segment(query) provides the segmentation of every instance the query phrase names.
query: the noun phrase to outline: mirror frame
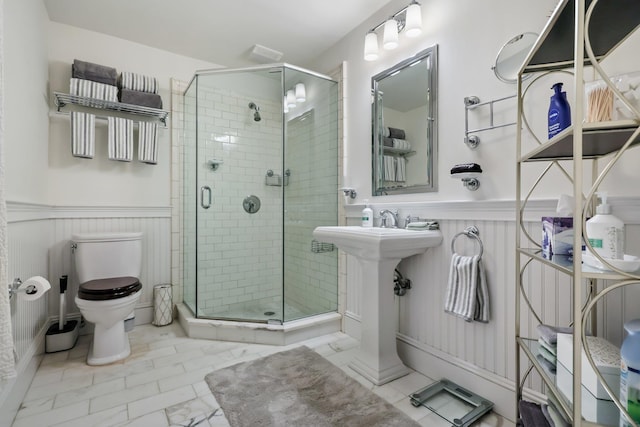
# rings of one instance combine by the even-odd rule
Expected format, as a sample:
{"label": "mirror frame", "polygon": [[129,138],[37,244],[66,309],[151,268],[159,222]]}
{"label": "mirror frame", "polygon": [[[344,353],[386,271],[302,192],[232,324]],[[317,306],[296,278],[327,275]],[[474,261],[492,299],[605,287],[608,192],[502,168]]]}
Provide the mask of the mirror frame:
{"label": "mirror frame", "polygon": [[[433,192],[438,191],[437,180],[438,175],[437,170],[437,148],[438,144],[437,137],[437,98],[438,80],[437,76],[438,70],[438,45],[436,44],[417,53],[413,56],[373,76],[371,80],[372,108],[372,196],[381,196],[385,195]],[[397,73],[426,58],[430,58],[432,66],[430,73],[425,77],[428,81],[427,105],[430,116],[424,118],[427,123],[427,150],[428,162],[424,166],[427,170],[428,184],[420,184],[402,187],[382,187],[378,179],[381,171],[383,158],[383,144],[382,137],[377,131],[381,125],[378,121],[379,106],[377,101],[379,92],[379,82],[383,79]]]}
{"label": "mirror frame", "polygon": [[[518,74],[527,56],[540,36],[536,33],[532,32],[526,32],[517,35],[508,40],[499,50],[493,66],[491,67],[497,79],[505,83],[515,84],[518,78]],[[505,58],[500,59],[511,46],[522,41],[526,36],[529,41],[533,36],[533,42],[529,45],[524,45],[527,49],[525,54],[522,58],[522,63],[519,64],[519,68],[515,69],[513,73],[514,77],[510,79],[505,75],[504,70],[500,72],[500,64],[505,63]],[[533,75],[531,74],[526,74],[521,77],[523,81]],[[524,52],[524,50],[520,50],[520,52]],[[506,59],[508,59],[514,55],[512,55]]]}

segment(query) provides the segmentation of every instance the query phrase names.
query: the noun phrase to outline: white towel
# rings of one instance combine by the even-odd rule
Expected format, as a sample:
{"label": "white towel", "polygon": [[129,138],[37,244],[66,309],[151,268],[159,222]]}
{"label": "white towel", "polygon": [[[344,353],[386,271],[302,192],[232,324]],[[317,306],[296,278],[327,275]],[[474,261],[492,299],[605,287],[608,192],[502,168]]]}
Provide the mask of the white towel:
{"label": "white towel", "polygon": [[384,156],[384,180],[387,181],[395,181],[396,179],[396,171],[395,158],[392,156]]}
{"label": "white towel", "polygon": [[396,181],[401,182],[405,182],[406,180],[406,159],[403,157],[398,157],[396,160]]}
{"label": "white towel", "polygon": [[156,94],[158,93],[158,83],[156,78],[149,76],[134,73],[130,72],[122,72],[120,78],[120,84],[122,88],[127,89],[138,91],[146,92]]}
{"label": "white towel", "polygon": [[87,158],[93,158],[95,154],[95,116],[94,114],[72,111],[70,124],[71,128],[71,137],[72,155],[76,157]]}
{"label": "white towel", "polygon": [[489,296],[485,273],[479,256],[462,256],[454,253],[452,257],[448,284],[446,293],[445,304],[445,312],[458,316],[469,322],[473,320],[487,323],[489,320]]}
{"label": "white towel", "polygon": [[110,160],[125,161],[132,161],[133,157],[133,120],[116,117],[108,117],[108,156]]}
{"label": "white towel", "polygon": [[141,162],[151,164],[157,164],[158,144],[158,124],[151,122],[139,122],[138,139],[138,160]]}

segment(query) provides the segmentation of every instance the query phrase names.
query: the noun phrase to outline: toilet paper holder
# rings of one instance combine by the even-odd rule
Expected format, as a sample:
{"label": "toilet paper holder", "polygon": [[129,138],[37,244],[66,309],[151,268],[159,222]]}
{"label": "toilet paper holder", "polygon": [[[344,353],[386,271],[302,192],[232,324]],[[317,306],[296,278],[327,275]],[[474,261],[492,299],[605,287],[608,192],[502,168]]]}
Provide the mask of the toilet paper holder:
{"label": "toilet paper holder", "polygon": [[14,278],[13,282],[8,285],[8,291],[10,300],[13,296],[13,295],[17,293],[24,292],[29,295],[37,293],[36,285],[29,285],[24,288],[20,288],[23,282],[20,278]]}

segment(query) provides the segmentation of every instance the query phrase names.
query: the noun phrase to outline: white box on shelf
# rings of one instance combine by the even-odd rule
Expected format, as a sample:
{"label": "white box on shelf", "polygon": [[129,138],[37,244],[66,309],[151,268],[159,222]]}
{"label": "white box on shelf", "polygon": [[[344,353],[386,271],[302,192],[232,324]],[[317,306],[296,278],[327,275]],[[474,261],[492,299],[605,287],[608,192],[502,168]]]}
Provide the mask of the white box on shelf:
{"label": "white box on shelf", "polygon": [[[598,370],[614,393],[618,398],[620,385],[620,352],[618,348],[603,338],[588,336],[587,341],[591,355]],[[592,394],[598,399],[612,400],[603,387],[588,361],[583,348],[582,357],[582,384]],[[566,368],[569,373],[573,373],[573,335],[569,334],[558,334],[557,339],[557,356],[558,362]]]}
{"label": "white box on shelf", "polygon": [[[585,420],[603,425],[616,427],[619,425],[620,413],[612,400],[598,399],[590,392],[585,387],[583,382],[582,393],[582,415]],[[573,375],[559,362],[556,368],[556,384],[559,390],[569,402],[573,403],[573,395],[572,391],[573,381]]]}

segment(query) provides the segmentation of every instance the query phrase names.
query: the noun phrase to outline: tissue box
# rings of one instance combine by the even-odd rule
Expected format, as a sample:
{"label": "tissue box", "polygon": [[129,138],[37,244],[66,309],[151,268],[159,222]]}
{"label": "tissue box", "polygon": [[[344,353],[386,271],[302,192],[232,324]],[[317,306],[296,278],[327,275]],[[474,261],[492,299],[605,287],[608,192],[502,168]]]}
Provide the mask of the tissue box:
{"label": "tissue box", "polygon": [[[610,400],[597,399],[583,384],[581,397],[582,399],[582,414],[585,420],[607,426],[617,427],[620,422],[620,414],[614,402]],[[573,382],[573,376],[562,364],[558,364],[556,372],[556,385],[560,391],[568,401],[572,403],[573,395],[572,390]]]}
{"label": "tissue box", "polygon": [[[618,398],[620,386],[620,352],[618,348],[603,338],[590,336],[586,338],[589,346],[589,350],[598,370],[614,393]],[[602,400],[611,400],[611,397],[607,394],[588,361],[583,348],[582,357],[582,385],[596,398]],[[573,335],[567,334],[557,334],[557,361],[571,374],[573,371]]]}
{"label": "tissue box", "polygon": [[571,255],[573,252],[573,240],[574,236],[573,227],[573,217],[542,217],[542,246],[543,252],[547,255]]}

